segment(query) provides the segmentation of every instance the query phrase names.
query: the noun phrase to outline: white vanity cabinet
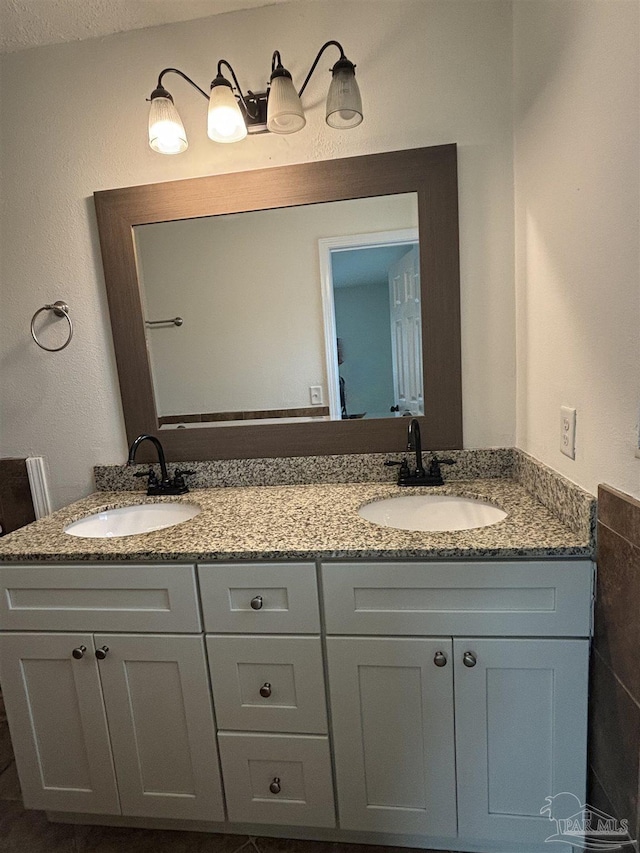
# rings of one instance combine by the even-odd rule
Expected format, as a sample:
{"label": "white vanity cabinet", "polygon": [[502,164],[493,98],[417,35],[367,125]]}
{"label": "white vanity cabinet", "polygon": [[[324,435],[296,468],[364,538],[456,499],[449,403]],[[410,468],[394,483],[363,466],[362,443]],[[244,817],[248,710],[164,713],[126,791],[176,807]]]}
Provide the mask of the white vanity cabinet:
{"label": "white vanity cabinet", "polygon": [[[525,563],[326,564],[322,567],[327,629],[328,668],[339,810],[342,829],[408,834],[425,834],[456,849],[493,849],[490,844],[520,845],[517,849],[545,849],[544,841],[552,832],[548,818],[539,814],[547,797],[567,790],[584,800],[586,780],[586,738],[589,637],[593,570],[589,561],[536,561]],[[519,623],[526,638],[513,636]]]}
{"label": "white vanity cabinet", "polygon": [[[99,814],[219,821],[225,819],[203,638],[200,630],[194,566],[131,566],[91,567],[79,566],[0,568],[1,623],[0,642],[0,676],[25,804],[31,808]],[[152,627],[172,633],[143,633]],[[78,631],[57,633],[66,624]]]}
{"label": "white vanity cabinet", "polygon": [[0,566],[0,676],[26,805],[52,812],[103,815],[105,822],[127,823],[127,818],[172,819],[183,829],[196,820],[217,832],[225,829],[312,838],[491,853],[546,853],[553,826],[541,811],[548,797],[567,791],[584,801],[589,637],[591,630],[593,566],[588,560],[538,560],[525,561],[283,562],[136,565]]}

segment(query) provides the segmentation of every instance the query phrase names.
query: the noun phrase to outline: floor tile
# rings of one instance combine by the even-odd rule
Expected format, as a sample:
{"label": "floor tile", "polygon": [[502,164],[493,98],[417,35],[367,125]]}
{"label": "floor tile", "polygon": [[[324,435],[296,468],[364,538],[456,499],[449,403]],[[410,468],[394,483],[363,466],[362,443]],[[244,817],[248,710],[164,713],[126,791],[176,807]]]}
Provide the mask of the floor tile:
{"label": "floor tile", "polygon": [[12,743],[11,742],[8,726],[6,722],[0,722],[0,774],[4,771],[14,759]]}
{"label": "floor tile", "polygon": [[3,853],[76,853],[75,836],[75,827],[65,824],[50,824],[43,812],[25,810],[20,802],[4,800],[0,802],[0,843]]}
{"label": "floor tile", "polygon": [[77,826],[76,831],[76,853],[233,853],[248,842],[248,836],[209,833],[137,829],[97,826]]}
{"label": "floor tile", "polygon": [[15,762],[13,762],[0,775],[0,800],[13,800],[22,801],[21,791]]}

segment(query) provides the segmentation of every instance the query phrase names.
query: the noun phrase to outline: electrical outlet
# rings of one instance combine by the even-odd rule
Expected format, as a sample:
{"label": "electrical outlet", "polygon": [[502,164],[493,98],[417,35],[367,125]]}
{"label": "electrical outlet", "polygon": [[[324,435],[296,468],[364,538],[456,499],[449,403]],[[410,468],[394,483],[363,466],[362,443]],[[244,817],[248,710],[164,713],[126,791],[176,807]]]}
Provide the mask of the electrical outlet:
{"label": "electrical outlet", "polygon": [[310,386],[309,390],[310,394],[310,399],[311,405],[315,405],[319,406],[323,404],[323,392],[321,386]]}
{"label": "electrical outlet", "polygon": [[561,406],[561,413],[560,449],[562,453],[572,459],[575,459],[576,414],[576,409],[564,406]]}

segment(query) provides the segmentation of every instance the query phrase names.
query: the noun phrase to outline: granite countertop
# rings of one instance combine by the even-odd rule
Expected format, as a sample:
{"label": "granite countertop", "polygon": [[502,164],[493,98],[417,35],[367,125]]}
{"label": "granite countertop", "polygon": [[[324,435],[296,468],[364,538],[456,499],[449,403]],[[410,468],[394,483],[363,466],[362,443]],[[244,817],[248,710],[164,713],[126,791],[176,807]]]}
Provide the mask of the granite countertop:
{"label": "granite countertop", "polygon": [[[388,483],[354,483],[272,486],[253,486],[200,489],[178,498],[148,498],[141,492],[98,492],[0,539],[0,560],[18,562],[41,561],[203,561],[238,559],[382,558],[491,557],[592,556],[592,544],[585,535],[574,532],[512,479],[478,479],[457,482],[437,488],[403,489]],[[461,495],[485,499],[508,512],[507,519],[484,528],[449,532],[414,532],[381,527],[364,520],[356,513],[361,504],[398,495],[426,493]],[[106,539],[77,538],[64,533],[64,527],[73,521],[101,510],[145,502],[154,502],[176,500],[198,504],[203,510],[197,517],[173,527],[151,533]]]}

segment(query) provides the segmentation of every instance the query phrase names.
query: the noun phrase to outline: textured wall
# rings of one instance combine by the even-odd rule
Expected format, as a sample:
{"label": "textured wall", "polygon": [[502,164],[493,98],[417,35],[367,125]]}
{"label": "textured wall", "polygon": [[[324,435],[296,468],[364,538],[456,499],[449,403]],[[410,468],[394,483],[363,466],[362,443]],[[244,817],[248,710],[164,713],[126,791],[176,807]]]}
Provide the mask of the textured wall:
{"label": "textured wall", "polygon": [[[639,5],[635,0],[577,1],[514,3],[516,247],[518,368],[517,445],[594,494],[602,481],[640,497],[640,459],[636,458],[640,385],[639,189],[640,114]],[[577,407],[577,448],[575,462],[559,452],[560,408],[562,404]]]}
{"label": "textured wall", "polygon": [[[3,57],[1,69],[2,99],[2,315],[0,319],[0,375],[2,451],[8,456],[45,455],[49,461],[55,505],[61,505],[92,490],[92,464],[121,462],[125,457],[126,446],[92,200],[94,190],[208,174],[452,142],[459,144],[465,445],[470,446],[513,445],[515,384],[514,349],[512,130],[511,113],[512,19],[510,2],[463,0],[325,0],[321,3],[287,3],[207,19],[19,52]],[[329,38],[339,38],[356,64],[366,110],[365,123],[351,132],[330,131],[324,124],[323,105],[329,74],[316,77],[305,94],[308,125],[292,137],[263,136],[230,146],[216,146],[205,137],[205,101],[179,79],[170,85],[190,136],[190,148],[181,157],[169,158],[150,152],[146,142],[147,98],[163,66],[179,66],[205,86],[215,73],[215,60],[222,55],[237,66],[243,87],[258,89],[266,82],[272,50],[277,47],[297,80],[304,74],[318,47]],[[71,347],[51,355],[36,348],[27,329],[31,314],[45,302],[60,298],[68,300],[77,330]],[[319,68],[328,69],[333,59],[325,56]]]}

